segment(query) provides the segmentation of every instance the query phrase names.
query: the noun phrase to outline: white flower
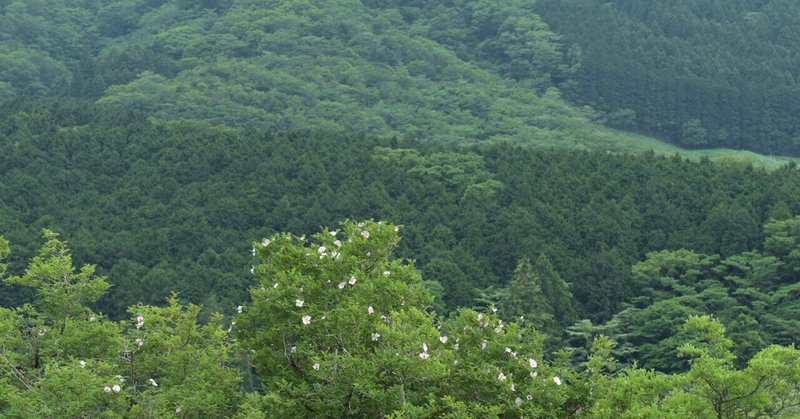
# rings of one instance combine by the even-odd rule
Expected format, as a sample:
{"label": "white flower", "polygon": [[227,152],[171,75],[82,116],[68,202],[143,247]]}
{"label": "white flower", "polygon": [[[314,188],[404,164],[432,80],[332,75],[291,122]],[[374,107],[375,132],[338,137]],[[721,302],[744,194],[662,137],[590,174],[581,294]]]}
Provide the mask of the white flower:
{"label": "white flower", "polygon": [[276,282],[273,286],[273,288],[277,289],[279,287],[279,283]]}
{"label": "white flower", "polygon": [[516,351],[512,351],[510,354],[511,356],[515,358],[517,357],[517,353]]}
{"label": "white flower", "polygon": [[369,231],[365,230],[361,232],[361,236],[365,239],[367,239],[371,236],[370,235]]}
{"label": "white flower", "polygon": [[124,383],[125,379],[124,377],[120,375],[116,375],[115,378],[116,378],[122,383]]}
{"label": "white flower", "polygon": [[484,315],[482,313],[478,313],[477,319],[479,322],[483,320],[484,319]]}
{"label": "white flower", "polygon": [[455,343],[453,346],[453,347],[455,350],[459,350],[460,346],[460,344],[459,343]]}
{"label": "white flower", "polygon": [[95,321],[95,319],[96,319],[94,315],[90,315],[92,316],[89,316],[88,320],[91,322]]}
{"label": "white flower", "polygon": [[119,391],[120,393],[121,388],[120,386],[115,384],[112,388],[113,391],[118,393]]}
{"label": "white flower", "polygon": [[511,348],[507,347],[506,346],[505,351],[506,353],[510,353],[512,352]]}
{"label": "white flower", "polygon": [[484,350],[487,348],[488,342],[489,341],[484,340],[481,344],[481,349]]}
{"label": "white flower", "polygon": [[305,326],[306,325],[310,324],[311,320],[311,316],[310,316],[307,315],[302,317],[302,322]]}
{"label": "white flower", "polygon": [[239,305],[237,308],[237,313],[241,314],[243,310],[243,306]]}
{"label": "white flower", "polygon": [[271,241],[270,239],[266,238],[264,238],[262,242],[262,245],[265,247],[269,245]]}
{"label": "white flower", "polygon": [[375,332],[376,333],[372,333],[371,338],[373,341],[377,341],[380,337],[381,335],[379,333]]}
{"label": "white flower", "polygon": [[371,251],[368,251],[366,254],[367,257],[370,257],[371,255]]}
{"label": "white flower", "polygon": [[136,341],[137,346],[142,347],[144,343],[142,339],[140,338],[136,338],[135,343]]}
{"label": "white flower", "polygon": [[304,301],[300,299],[296,299],[295,302],[296,307],[302,308],[304,305]]}
{"label": "white flower", "polygon": [[529,401],[533,400],[533,396],[529,394],[529,395],[526,396],[526,399]]}
{"label": "white flower", "polygon": [[158,385],[156,381],[154,379],[150,378],[149,381],[152,386],[157,387],[158,387]]}
{"label": "white flower", "polygon": [[340,247],[342,246],[342,242],[341,241],[337,239],[338,240],[335,240],[334,244],[336,247]]}
{"label": "white flower", "polygon": [[497,313],[498,309],[493,306],[492,305],[491,310],[493,313]]}
{"label": "white flower", "polygon": [[538,376],[538,372],[531,372],[530,375],[532,378],[536,378]]}
{"label": "white flower", "polygon": [[529,364],[531,368],[537,368],[538,364],[536,360],[534,358],[530,358],[529,360]]}
{"label": "white flower", "polygon": [[314,363],[312,368],[317,371],[321,370],[320,369],[320,365],[317,361],[316,363]]}
{"label": "white flower", "polygon": [[346,282],[342,282],[338,284],[338,288],[340,289],[344,289],[346,285]]}
{"label": "white flower", "polygon": [[488,327],[488,321],[485,321],[485,320],[480,323],[480,325],[483,329],[484,328]]}
{"label": "white flower", "polygon": [[292,346],[290,349],[290,353],[296,353],[297,348],[296,346]]}
{"label": "white flower", "polygon": [[182,411],[183,410],[179,407],[178,406],[175,410],[176,413],[181,413]]}
{"label": "white flower", "polygon": [[518,406],[521,406],[523,402],[521,398],[517,397],[515,400],[515,404]]}
{"label": "white flower", "polygon": [[46,329],[42,328],[40,329],[39,330],[38,335],[40,336],[44,336],[46,332]]}
{"label": "white flower", "polygon": [[255,266],[251,266],[250,271],[251,274],[254,274],[255,272]]}
{"label": "white flower", "polygon": [[251,252],[252,256],[256,256],[257,252],[256,248],[254,247],[253,246]]}
{"label": "white flower", "polygon": [[446,336],[441,336],[439,339],[442,344],[444,344],[448,341],[448,337]]}
{"label": "white flower", "polygon": [[399,232],[399,227],[394,227],[394,231],[397,232]]}
{"label": "white flower", "polygon": [[514,392],[516,391],[515,384],[512,384],[511,387],[511,391]]}
{"label": "white flower", "polygon": [[336,231],[331,231],[330,234],[335,237],[336,236],[338,232]]}
{"label": "white flower", "polygon": [[317,251],[318,251],[319,254],[323,254],[324,255],[326,251],[327,250],[325,246],[320,246]]}
{"label": "white flower", "polygon": [[355,276],[351,276],[351,277],[348,282],[351,285],[355,285],[356,281],[357,283],[357,278]]}
{"label": "white flower", "polygon": [[428,359],[429,357],[427,344],[423,342],[422,346],[423,350],[419,355],[421,359]]}
{"label": "white flower", "polygon": [[391,274],[391,272],[387,270],[388,271],[384,271],[383,274],[385,276],[390,276]]}
{"label": "white flower", "polygon": [[105,391],[103,392],[110,393],[112,390],[110,386],[105,386],[103,390]]}
{"label": "white flower", "polygon": [[504,382],[505,382],[507,378],[503,372],[500,372],[497,378],[498,378],[499,381]]}
{"label": "white flower", "polygon": [[142,326],[143,328],[144,322],[144,318],[142,315],[138,315],[136,321],[137,319],[136,327],[137,329],[141,329]]}
{"label": "white flower", "polygon": [[368,305],[367,311],[369,315],[374,314],[374,309],[371,305],[369,307]]}
{"label": "white flower", "polygon": [[562,382],[560,378],[560,377],[557,376],[553,378],[553,381],[556,383],[554,384],[561,385],[562,383]]}
{"label": "white flower", "polygon": [[339,259],[341,255],[340,254],[340,253],[336,251],[332,251],[331,253],[331,257],[333,257],[335,259]]}
{"label": "white flower", "polygon": [[86,364],[87,363],[83,360],[82,360],[79,362],[81,367],[84,368]]}
{"label": "white flower", "polygon": [[494,330],[496,334],[500,334],[502,331],[503,326],[502,325],[498,325],[500,326],[497,326]]}

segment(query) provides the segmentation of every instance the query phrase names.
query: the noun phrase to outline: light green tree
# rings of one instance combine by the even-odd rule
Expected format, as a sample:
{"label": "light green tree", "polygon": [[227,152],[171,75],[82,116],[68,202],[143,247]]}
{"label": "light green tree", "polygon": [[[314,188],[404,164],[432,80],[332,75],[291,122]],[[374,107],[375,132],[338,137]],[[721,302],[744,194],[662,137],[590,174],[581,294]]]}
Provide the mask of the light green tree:
{"label": "light green tree", "polygon": [[[46,243],[30,263],[23,275],[9,277],[6,283],[34,288],[37,294],[33,304],[14,309],[0,307],[0,417],[34,417],[70,418],[81,417],[165,417],[180,413],[188,417],[219,417],[235,413],[243,396],[240,389],[240,373],[234,362],[236,345],[222,325],[222,316],[215,314],[205,326],[198,325],[199,306],[182,306],[174,295],[165,307],[138,305],[129,309],[133,317],[129,323],[112,322],[88,306],[104,295],[110,285],[104,278],[94,275],[94,266],[86,265],[76,272],[68,246],[54,232],[45,230]],[[9,253],[7,242],[0,237],[0,259]]]}

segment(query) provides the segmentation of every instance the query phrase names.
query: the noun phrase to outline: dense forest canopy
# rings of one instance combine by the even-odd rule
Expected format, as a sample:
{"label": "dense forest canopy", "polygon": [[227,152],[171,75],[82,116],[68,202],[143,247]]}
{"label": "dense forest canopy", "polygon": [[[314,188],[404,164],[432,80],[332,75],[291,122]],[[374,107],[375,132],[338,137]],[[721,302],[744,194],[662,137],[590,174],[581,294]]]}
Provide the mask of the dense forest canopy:
{"label": "dense forest canopy", "polygon": [[598,124],[644,133],[687,147],[750,149],[766,154],[799,155],[797,64],[797,7],[785,2],[707,1],[641,5],[637,2],[487,0],[439,2],[350,1],[235,1],[57,0],[0,2],[0,100],[38,95],[79,98],[123,111],[137,110],[166,119],[203,119],[218,125],[275,130],[332,128],[417,139],[438,143],[510,141],[537,145],[622,150],[637,149],[635,137],[603,129]]}
{"label": "dense forest canopy", "polygon": [[623,130],[649,134],[686,147],[726,147],[798,155],[796,6],[785,2],[673,2],[649,5],[625,1],[448,1],[86,0],[0,1],[0,417],[661,417],[795,417],[800,414],[800,287],[800,172],[796,164],[753,165],[745,153],[720,150],[713,159]]}
{"label": "dense forest canopy", "polygon": [[[150,122],[145,119],[122,120],[116,113],[64,104],[6,117],[0,159],[3,201],[0,210],[6,236],[18,247],[10,259],[13,272],[20,272],[39,244],[37,238],[42,227],[65,233],[81,263],[93,263],[116,284],[95,307],[117,320],[137,301],[156,305],[174,291],[212,311],[230,311],[244,299],[249,281],[249,241],[281,230],[309,234],[343,219],[377,218],[404,225],[404,237],[397,254],[415,260],[431,290],[438,294],[436,311],[442,314],[483,301],[499,304],[522,259],[527,258],[555,285],[565,280],[568,290],[562,299],[574,312],[555,314],[547,327],[561,339],[566,327],[581,318],[601,325],[632,304],[655,303],[673,294],[645,295],[633,266],[654,251],[688,249],[711,258],[704,264],[708,277],[729,275],[707,264],[752,251],[766,251],[764,225],[800,213],[800,173],[794,165],[771,171],[733,162],[689,161],[676,157],[610,155],[602,152],[538,150],[503,144],[472,148],[434,147],[391,139],[323,131],[289,134],[230,129],[199,122]],[[674,327],[689,314],[710,311],[705,302],[694,302],[670,323]],[[1,300],[10,305],[25,297],[23,289],[0,289]],[[754,342],[753,351],[771,339]],[[551,289],[547,298],[556,298],[557,289]],[[67,120],[70,126],[59,126],[57,119]],[[792,277],[769,279],[777,284]],[[761,273],[772,278],[779,271]]]}
{"label": "dense forest canopy", "polygon": [[716,0],[687,0],[664,2],[645,2],[634,0],[595,1],[587,0],[543,0],[535,2],[534,8],[555,31],[580,46],[582,63],[572,79],[575,83],[565,90],[573,101],[592,105],[606,113],[609,124],[652,134],[689,147],[720,147],[745,148],[765,153],[790,153],[796,155],[800,152],[800,123],[796,117],[800,112],[800,55],[796,49],[800,38],[800,4],[788,1]]}
{"label": "dense forest canopy", "polygon": [[[374,10],[356,1],[308,2],[303,1],[167,2],[124,0],[79,4],[62,0],[50,3],[13,2],[1,8],[0,37],[9,53],[1,54],[0,98],[33,95],[69,96],[87,99],[117,110],[137,110],[166,119],[203,119],[219,125],[271,129],[319,129],[323,127],[424,139],[430,142],[458,142],[496,139],[552,143],[605,138],[590,128],[591,111],[570,107],[549,82],[521,85],[501,74],[457,57],[453,50],[408,28],[400,11],[392,8]],[[529,28],[546,37],[553,36],[539,20]]]}

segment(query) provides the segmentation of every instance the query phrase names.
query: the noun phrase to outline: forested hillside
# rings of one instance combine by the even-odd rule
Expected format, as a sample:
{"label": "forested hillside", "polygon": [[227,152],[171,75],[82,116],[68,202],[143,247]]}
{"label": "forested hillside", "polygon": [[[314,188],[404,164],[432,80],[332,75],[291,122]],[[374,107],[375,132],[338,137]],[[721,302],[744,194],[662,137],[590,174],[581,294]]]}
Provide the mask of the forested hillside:
{"label": "forested hillside", "polygon": [[[120,111],[138,110],[163,119],[202,119],[217,125],[278,130],[334,128],[356,132],[412,138],[435,143],[509,141],[542,146],[638,151],[652,147],[640,138],[601,128],[598,124],[645,133],[685,147],[749,149],[766,154],[797,154],[796,54],[792,52],[794,5],[783,11],[777,1],[749,9],[745,1],[723,5],[674,3],[637,8],[624,3],[523,1],[385,2],[339,0],[326,2],[241,0],[191,2],[130,0],[104,1],[0,1],[0,100],[37,96],[81,98]],[[565,102],[563,93],[576,105]]]}
{"label": "forested hillside", "polygon": [[[557,89],[547,90],[550,82],[520,83],[461,59],[449,48],[410,29],[398,8],[371,9],[357,1],[307,2],[295,1],[179,2],[131,0],[87,3],[61,0],[46,3],[12,2],[1,7],[0,36],[7,53],[0,55],[0,96],[52,95],[86,98],[116,110],[137,110],[168,119],[203,119],[219,125],[273,129],[309,129],[334,128],[423,139],[428,142],[457,142],[502,139],[553,144],[602,139],[604,134],[594,131],[588,121],[593,112],[575,108],[563,102]],[[508,10],[485,24],[499,26],[512,11]],[[542,23],[530,28],[545,37],[553,36]],[[551,60],[562,61],[562,53],[554,51]]]}
{"label": "forested hillside", "polygon": [[687,0],[664,2],[645,2],[634,0],[595,1],[589,0],[543,0],[535,2],[534,9],[554,31],[562,35],[565,42],[578,44],[581,52],[580,68],[573,75],[574,84],[565,90],[572,101],[590,105],[605,112],[608,124],[651,134],[688,147],[720,147],[743,148],[771,154],[800,154],[800,78],[800,56],[796,47],[800,41],[800,3],[780,0],[760,1],[738,0]]}
{"label": "forested hillside", "polygon": [[[692,162],[676,157],[611,155],[599,152],[542,151],[506,145],[467,148],[433,147],[390,139],[323,131],[288,134],[236,130],[195,122],[152,123],[144,119],[124,119],[115,113],[63,104],[7,116],[2,125],[13,128],[2,136],[0,157],[4,235],[16,245],[11,269],[18,273],[33,254],[42,228],[60,231],[72,244],[79,262],[98,263],[100,272],[114,279],[115,285],[96,307],[114,318],[123,316],[127,307],[138,302],[157,304],[174,291],[212,311],[230,312],[247,295],[250,241],[282,230],[308,235],[344,219],[376,218],[404,225],[399,255],[415,260],[429,288],[438,295],[435,307],[440,314],[475,304],[500,303],[520,261],[527,258],[535,263],[540,275],[563,287],[546,291],[572,310],[547,313],[549,328],[557,341],[578,318],[603,323],[632,303],[639,305],[671,298],[673,294],[648,295],[631,267],[653,251],[687,249],[708,255],[710,262],[765,248],[762,226],[772,219],[785,220],[800,212],[800,173],[794,165],[771,171],[737,163]],[[717,310],[705,303],[693,302],[668,324],[674,328],[689,314]],[[5,304],[17,303],[23,294],[6,287],[0,293]],[[752,344],[758,350],[774,335],[759,329],[767,337]],[[777,326],[791,343],[796,333],[784,326]],[[681,265],[707,256],[679,256]],[[777,286],[788,278],[768,280]],[[68,119],[67,127],[53,121]],[[706,284],[688,294],[701,293]]]}
{"label": "forested hillside", "polygon": [[80,0],[27,1],[0,0],[0,418],[128,417],[797,417],[800,413],[800,284],[800,171],[794,161],[725,150],[683,150],[625,130],[648,134],[688,147],[728,147],[797,155],[795,6],[784,2],[673,2],[649,5],[622,1],[456,1]]}

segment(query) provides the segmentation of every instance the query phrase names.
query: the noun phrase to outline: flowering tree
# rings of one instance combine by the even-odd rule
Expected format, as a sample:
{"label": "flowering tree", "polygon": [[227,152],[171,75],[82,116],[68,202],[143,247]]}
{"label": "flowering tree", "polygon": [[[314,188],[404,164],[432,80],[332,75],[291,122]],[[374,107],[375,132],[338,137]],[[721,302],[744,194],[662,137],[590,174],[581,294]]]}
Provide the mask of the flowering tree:
{"label": "flowering tree", "polygon": [[[428,312],[432,299],[411,262],[390,258],[399,239],[397,226],[371,221],[362,223],[346,222],[339,231],[324,230],[309,240],[284,233],[255,244],[252,253],[261,260],[251,269],[257,281],[251,290],[251,300],[238,307],[232,320],[214,314],[206,324],[198,324],[199,306],[181,304],[174,294],[162,308],[139,304],[129,308],[130,320],[116,323],[88,307],[110,287],[89,265],[76,272],[66,245],[53,233],[45,231],[46,243],[22,276],[8,277],[7,282],[36,289],[35,303],[14,309],[0,307],[0,417],[7,417],[325,417],[578,417],[704,417],[797,416],[800,412],[800,353],[796,348],[773,345],[756,354],[744,369],[738,370],[721,322],[709,316],[691,316],[681,334],[688,339],[677,351],[691,367],[684,373],[671,375],[633,368],[617,371],[612,340],[596,337],[585,367],[575,368],[565,350],[547,360],[538,324],[502,321],[492,305],[481,312],[464,307],[443,320]],[[237,360],[254,368],[258,392],[245,393]],[[9,254],[7,242],[0,239],[0,259]]]}
{"label": "flowering tree", "polygon": [[339,231],[326,230],[309,239],[282,234],[255,244],[253,251],[261,260],[252,270],[258,283],[251,290],[252,302],[243,308],[236,325],[237,332],[263,382],[266,395],[260,407],[274,416],[297,414],[317,416],[378,416],[390,414],[433,415],[455,410],[468,414],[492,413],[539,414],[544,411],[556,412],[566,404],[567,392],[556,390],[568,380],[542,362],[541,339],[532,329],[516,324],[504,324],[493,312],[479,313],[465,308],[449,321],[440,322],[426,311],[433,299],[422,286],[419,275],[409,262],[388,258],[399,240],[397,226],[370,221],[362,223],[346,222]]}

